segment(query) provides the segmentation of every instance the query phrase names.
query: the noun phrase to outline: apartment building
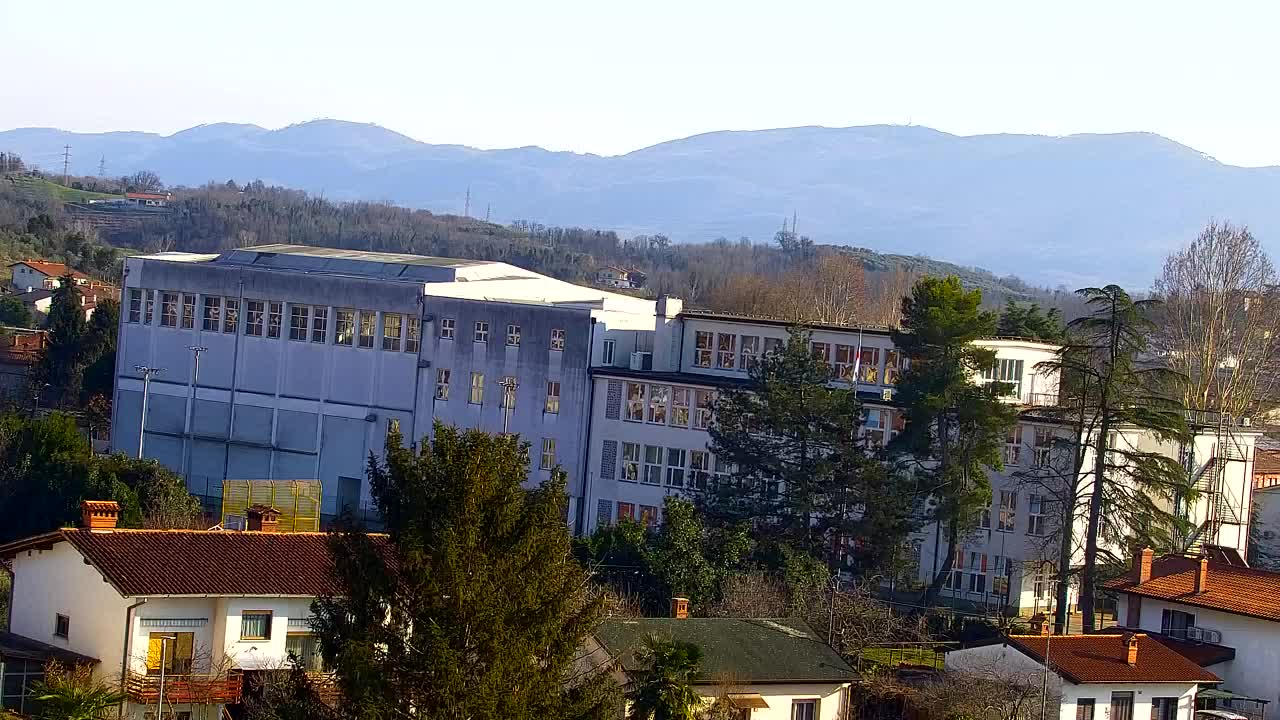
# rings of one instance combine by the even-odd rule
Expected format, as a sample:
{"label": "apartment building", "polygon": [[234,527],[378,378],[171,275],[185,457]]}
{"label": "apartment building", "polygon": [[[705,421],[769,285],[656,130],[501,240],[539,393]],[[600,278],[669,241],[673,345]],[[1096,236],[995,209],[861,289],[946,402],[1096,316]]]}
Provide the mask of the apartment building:
{"label": "apartment building", "polygon": [[[218,255],[163,253],[126,259],[113,424],[113,449],[156,459],[187,477],[189,488],[215,510],[223,479],[320,479],[323,487],[322,515],[357,509],[369,499],[364,470],[370,454],[381,457],[387,430],[397,427],[408,444],[423,438],[437,421],[494,432],[515,432],[532,444],[530,481],[536,482],[560,466],[573,478],[581,478],[590,361],[603,350],[605,339],[653,326],[654,302],[566,283],[502,263],[282,245],[232,250]],[[571,484],[571,518],[576,518],[582,489]]]}

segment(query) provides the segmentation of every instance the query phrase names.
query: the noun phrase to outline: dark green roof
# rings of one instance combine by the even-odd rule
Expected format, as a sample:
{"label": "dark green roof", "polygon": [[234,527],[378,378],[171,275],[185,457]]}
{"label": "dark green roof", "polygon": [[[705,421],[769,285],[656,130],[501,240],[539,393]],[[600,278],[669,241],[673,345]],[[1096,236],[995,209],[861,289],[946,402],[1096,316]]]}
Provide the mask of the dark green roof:
{"label": "dark green roof", "polygon": [[806,623],[792,619],[647,618],[643,619],[609,619],[602,622],[595,636],[607,652],[629,673],[646,669],[637,662],[636,651],[642,649],[647,636],[693,643],[701,649],[703,656],[696,679],[703,684],[726,681],[767,683],[774,682],[848,682],[855,678],[855,671],[836,653],[821,641]]}

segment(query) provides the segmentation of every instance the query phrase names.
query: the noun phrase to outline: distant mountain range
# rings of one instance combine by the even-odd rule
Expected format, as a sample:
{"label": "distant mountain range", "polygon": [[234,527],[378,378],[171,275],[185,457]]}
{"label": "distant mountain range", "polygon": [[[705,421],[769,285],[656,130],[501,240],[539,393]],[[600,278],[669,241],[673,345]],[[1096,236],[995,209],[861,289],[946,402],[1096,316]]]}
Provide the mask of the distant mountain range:
{"label": "distant mountain range", "polygon": [[0,132],[0,150],[45,158],[69,143],[78,161],[72,172],[90,175],[103,155],[113,175],[151,169],[170,184],[199,185],[211,180],[261,180],[339,199],[385,201],[442,212],[461,213],[469,186],[471,215],[503,222],[518,220],[614,229],[625,234],[661,232],[679,241],[745,236],[766,241],[795,213],[799,232],[819,242],[860,246],[883,252],[923,254],[1049,285],[1115,282],[1145,288],[1168,251],[1189,241],[1210,217],[1246,224],[1274,251],[1280,250],[1280,168],[1233,167],[1158,135],[1142,133],[1056,137],[1021,135],[957,136],[918,126],[808,127],[742,132],[715,132],[663,143],[613,158],[551,151],[535,147],[494,150],[424,143],[375,125],[321,119],[272,131],[253,125],[223,123],[199,126],[168,136],[139,132],[81,134],[39,127]]}

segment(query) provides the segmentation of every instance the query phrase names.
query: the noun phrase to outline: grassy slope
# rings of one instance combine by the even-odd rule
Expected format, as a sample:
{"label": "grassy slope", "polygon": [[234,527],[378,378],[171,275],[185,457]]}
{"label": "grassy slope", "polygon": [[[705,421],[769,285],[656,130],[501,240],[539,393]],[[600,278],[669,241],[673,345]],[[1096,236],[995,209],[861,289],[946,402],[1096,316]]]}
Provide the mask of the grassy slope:
{"label": "grassy slope", "polygon": [[10,182],[23,194],[36,197],[42,196],[66,202],[87,202],[91,200],[103,200],[118,199],[124,196],[79,190],[61,185],[46,179],[23,175],[6,178],[0,182]]}

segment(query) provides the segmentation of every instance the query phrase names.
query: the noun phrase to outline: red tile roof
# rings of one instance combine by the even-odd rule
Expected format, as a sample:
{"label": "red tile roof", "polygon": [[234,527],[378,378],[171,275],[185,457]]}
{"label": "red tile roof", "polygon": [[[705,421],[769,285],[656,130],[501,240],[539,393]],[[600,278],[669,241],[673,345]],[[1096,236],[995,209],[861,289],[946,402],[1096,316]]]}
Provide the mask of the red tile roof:
{"label": "red tile roof", "polygon": [[1137,584],[1133,569],[1128,574],[1103,583],[1105,589],[1280,622],[1280,573],[1209,561],[1206,588],[1201,594],[1194,591],[1199,559],[1172,555],[1158,558],[1153,562],[1151,580]]}
{"label": "red tile roof", "polygon": [[32,260],[25,260],[10,264],[9,268],[20,264],[26,265],[48,276],[55,278],[59,278],[70,272],[74,278],[86,279],[89,277],[86,274],[77,270],[71,269],[66,265],[62,263],[58,263]]}
{"label": "red tile roof", "polygon": [[[1063,635],[1048,637],[1037,635],[1013,635],[1006,638],[1009,644],[1038,662],[1044,663],[1047,644],[1050,667],[1072,683],[1219,683],[1222,679],[1143,633],[1133,634],[1118,634]],[[1127,661],[1129,637],[1136,637],[1138,642],[1136,664],[1130,665]]]}
{"label": "red tile roof", "polygon": [[[9,558],[25,550],[68,541],[124,596],[173,595],[250,595],[317,596],[336,591],[327,533],[273,533],[238,531],[152,530],[119,529],[105,532],[80,529],[66,529],[0,546],[0,558]],[[387,546],[386,535],[370,535],[379,546]]]}
{"label": "red tile roof", "polygon": [[1211,643],[1202,643],[1178,639],[1152,632],[1149,636],[1184,657],[1202,667],[1206,667],[1234,659],[1236,654],[1235,649],[1230,647]]}

